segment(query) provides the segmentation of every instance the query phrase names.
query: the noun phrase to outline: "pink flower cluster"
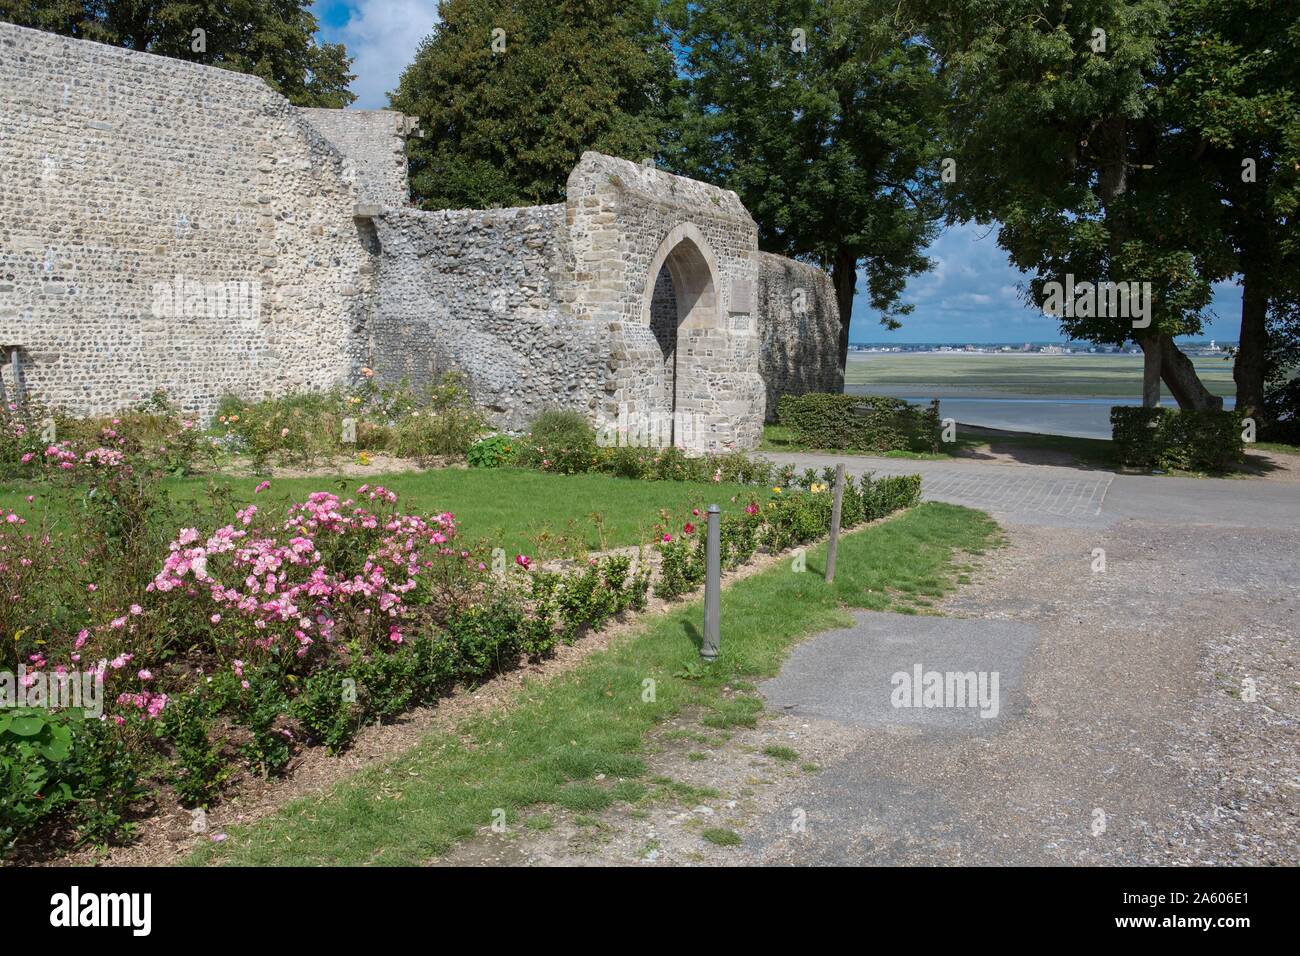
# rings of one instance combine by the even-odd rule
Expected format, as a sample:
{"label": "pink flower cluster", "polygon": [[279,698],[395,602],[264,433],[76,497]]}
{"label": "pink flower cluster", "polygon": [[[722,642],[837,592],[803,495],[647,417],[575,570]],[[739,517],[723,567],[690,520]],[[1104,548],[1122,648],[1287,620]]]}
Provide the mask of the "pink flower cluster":
{"label": "pink flower cluster", "polygon": [[[252,628],[252,645],[263,650],[290,646],[299,657],[305,657],[314,643],[367,634],[402,643],[401,623],[408,610],[409,598],[436,555],[454,556],[455,518],[448,512],[429,520],[395,512],[396,493],[364,484],[359,490],[367,506],[321,491],[290,507],[287,518],[280,526],[256,527],[257,506],[248,506],[237,513],[238,524],[229,524],[202,540],[197,528],[182,529],[149,590],[195,595],[205,590],[212,603],[202,614],[215,625]],[[337,633],[343,622],[350,625],[345,635]]]}

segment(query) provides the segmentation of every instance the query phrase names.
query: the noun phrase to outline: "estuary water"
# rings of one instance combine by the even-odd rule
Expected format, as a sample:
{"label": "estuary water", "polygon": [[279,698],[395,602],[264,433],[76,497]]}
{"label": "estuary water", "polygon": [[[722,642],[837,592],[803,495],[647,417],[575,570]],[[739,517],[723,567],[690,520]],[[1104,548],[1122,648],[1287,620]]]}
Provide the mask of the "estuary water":
{"label": "estuary water", "polygon": [[[1046,396],[1038,397],[940,397],[940,413],[942,417],[955,419],[959,423],[1006,430],[1041,433],[1083,438],[1109,439],[1111,435],[1110,408],[1116,405],[1140,406],[1140,400],[1129,397],[1106,397],[1072,398]],[[918,395],[912,390],[878,386],[850,385],[844,388],[847,394],[884,394],[921,404],[928,403],[933,396]],[[1235,400],[1231,397],[1224,397],[1224,409],[1234,408]],[[1165,407],[1178,407],[1171,399],[1161,402]]]}

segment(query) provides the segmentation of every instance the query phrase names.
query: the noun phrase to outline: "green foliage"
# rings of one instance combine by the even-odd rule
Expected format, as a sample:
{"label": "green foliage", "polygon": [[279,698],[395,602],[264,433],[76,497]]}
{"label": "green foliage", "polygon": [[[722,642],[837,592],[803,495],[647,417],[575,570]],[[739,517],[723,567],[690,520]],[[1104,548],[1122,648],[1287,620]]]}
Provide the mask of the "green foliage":
{"label": "green foliage", "polygon": [[1244,458],[1241,415],[1234,411],[1203,411],[1117,406],[1111,409],[1112,435],[1118,461],[1134,467],[1199,471],[1221,471]]}
{"label": "green foliage", "polygon": [[135,825],[131,818],[135,805],[148,796],[148,790],[141,773],[141,756],[111,722],[96,720],[77,721],[74,747],[69,771],[75,782],[74,824],[81,840],[101,844],[112,842],[134,833]]}
{"label": "green foliage", "polygon": [[808,447],[840,450],[885,452],[895,450],[932,451],[937,448],[940,428],[937,402],[921,408],[895,398],[822,393],[781,396],[777,413],[782,424],[790,427],[797,442]]}
{"label": "green foliage", "polygon": [[290,706],[290,713],[300,724],[306,733],[309,741],[325,745],[330,753],[337,754],[347,748],[358,728],[359,709],[356,705],[356,695],[349,693],[345,683],[345,674],[340,668],[324,668],[308,676]]}
{"label": "green foliage", "polygon": [[[764,501],[753,500],[720,516],[720,567],[730,570],[748,561],[760,548],[774,554],[814,541],[829,531],[833,506],[833,473],[820,475],[809,469],[803,479],[805,491],[793,491],[793,480],[778,493],[775,488]],[[655,595],[665,599],[674,599],[698,587],[705,579],[705,515],[699,512],[677,530],[660,526],[656,549],[660,557],[660,573],[655,585]],[[841,510],[841,528],[846,529],[915,506],[920,499],[921,476],[892,476],[876,479],[866,474],[858,483],[846,477]]]}
{"label": "green foliage", "polygon": [[73,743],[73,734],[67,717],[37,708],[14,708],[0,711],[0,853],[6,852],[19,835],[62,810],[73,798],[68,769]]}
{"label": "green foliage", "polygon": [[[318,43],[314,37],[319,25],[307,0],[225,0],[221,3],[196,4],[179,0],[145,3],[109,2],[98,0],[0,0],[0,20],[87,40],[215,66],[258,76],[297,106],[344,108],[356,99],[346,88],[355,77],[348,72],[351,62],[342,44]],[[203,29],[204,50],[196,49],[195,28]]]}
{"label": "green foliage", "polygon": [[[386,451],[408,458],[463,457],[483,429],[483,419],[474,407],[462,376],[449,372],[439,376],[423,390],[414,389],[406,381],[384,386],[367,377],[355,388],[315,392],[302,392],[247,402],[229,394],[220,400],[215,421],[216,445],[233,454],[248,454],[256,470],[263,471],[276,461],[308,465],[319,458],[366,451]],[[355,442],[344,441],[344,421],[350,419],[356,424]]]}
{"label": "green foliage", "polygon": [[596,431],[583,415],[577,411],[549,410],[542,413],[533,421],[526,439],[520,441],[516,451],[516,461],[524,466],[562,474],[574,474],[590,471],[597,460]]}
{"label": "green foliage", "polygon": [[227,761],[221,752],[219,744],[212,739],[214,726],[211,703],[198,691],[171,700],[163,712],[161,735],[172,747],[172,767],[171,781],[184,807],[208,807],[214,802],[224,781],[230,774]]}
{"label": "green foliage", "polygon": [[483,439],[471,446],[466,455],[466,461],[470,467],[494,468],[507,464],[512,460],[515,448],[519,440],[507,435],[498,434]]}
{"label": "green foliage", "polygon": [[287,764],[292,754],[291,743],[292,735],[283,718],[289,712],[289,701],[284,688],[283,679],[268,668],[265,672],[248,673],[249,685],[239,699],[235,720],[248,737],[239,749],[252,769],[267,777],[279,773]]}
{"label": "green foliage", "polygon": [[[514,3],[507,0],[444,0],[439,6],[439,20],[400,79],[391,107],[420,118],[424,136],[409,143],[412,196],[425,209],[509,206],[554,202],[562,198],[566,180],[584,150],[592,149],[637,161],[653,155],[668,114],[673,65],[664,34],[655,18],[657,4],[648,0],[555,0],[549,3]],[[501,30],[504,49],[493,52],[494,30]]]}

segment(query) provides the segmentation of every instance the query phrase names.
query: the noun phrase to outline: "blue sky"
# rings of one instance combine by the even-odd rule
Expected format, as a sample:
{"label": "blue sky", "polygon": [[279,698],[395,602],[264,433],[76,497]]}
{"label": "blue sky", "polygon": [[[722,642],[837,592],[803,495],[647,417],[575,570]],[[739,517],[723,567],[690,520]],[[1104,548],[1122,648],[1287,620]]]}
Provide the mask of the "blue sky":
{"label": "blue sky", "polygon": [[[861,295],[855,302],[851,333],[852,341],[908,343],[1057,341],[1060,337],[1055,321],[1022,305],[1017,288],[1026,278],[1010,266],[990,231],[971,225],[951,228],[941,234],[927,253],[934,262],[934,270],[909,282],[904,298],[917,306],[898,331],[886,332]],[[352,85],[357,108],[385,108],[388,104],[386,93],[395,88],[402,70],[413,60],[419,42],[430,33],[437,18],[437,0],[317,0],[313,9],[321,25],[319,36],[328,42],[343,42],[354,59],[352,70],[358,76]],[[1218,286],[1204,337],[1235,341],[1240,317],[1240,290],[1234,283]]]}

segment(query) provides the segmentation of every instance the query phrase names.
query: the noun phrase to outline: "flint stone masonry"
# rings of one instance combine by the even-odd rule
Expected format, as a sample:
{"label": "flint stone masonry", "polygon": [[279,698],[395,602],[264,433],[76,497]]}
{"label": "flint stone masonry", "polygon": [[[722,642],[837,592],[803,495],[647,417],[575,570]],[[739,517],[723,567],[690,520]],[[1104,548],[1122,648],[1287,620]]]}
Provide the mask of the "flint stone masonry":
{"label": "flint stone masonry", "polygon": [[397,112],[385,110],[345,110],[300,108],[299,113],[339,151],[355,171],[355,182],[362,203],[401,209],[409,205],[408,170],[405,149],[406,138],[414,128],[413,119]]}
{"label": "flint stone masonry", "polygon": [[[226,391],[252,397],[343,382],[360,361],[369,300],[373,294],[373,256],[360,240],[352,212],[357,190],[344,158],[291,106],[256,77],[0,24],[0,340],[20,347],[28,393],[78,414],[110,412],[164,387],[182,406],[207,415]],[[221,297],[232,284],[256,294],[256,314]]]}
{"label": "flint stone masonry", "polygon": [[443,371],[462,371],[474,397],[502,428],[521,429],[546,407],[572,408],[588,415],[611,441],[667,416],[675,443],[690,450],[753,448],[781,392],[839,388],[835,296],[823,271],[757,251],[757,227],[734,193],[612,157],[586,152],[568,179],[566,202],[542,207],[426,212],[410,207],[403,143],[416,123],[394,112],[296,109],[255,77],[0,24],[0,345],[18,347],[26,393],[76,414],[108,413],[163,387],[188,410],[208,416],[224,392],[248,398],[354,382],[367,365],[383,380],[426,384]]}

